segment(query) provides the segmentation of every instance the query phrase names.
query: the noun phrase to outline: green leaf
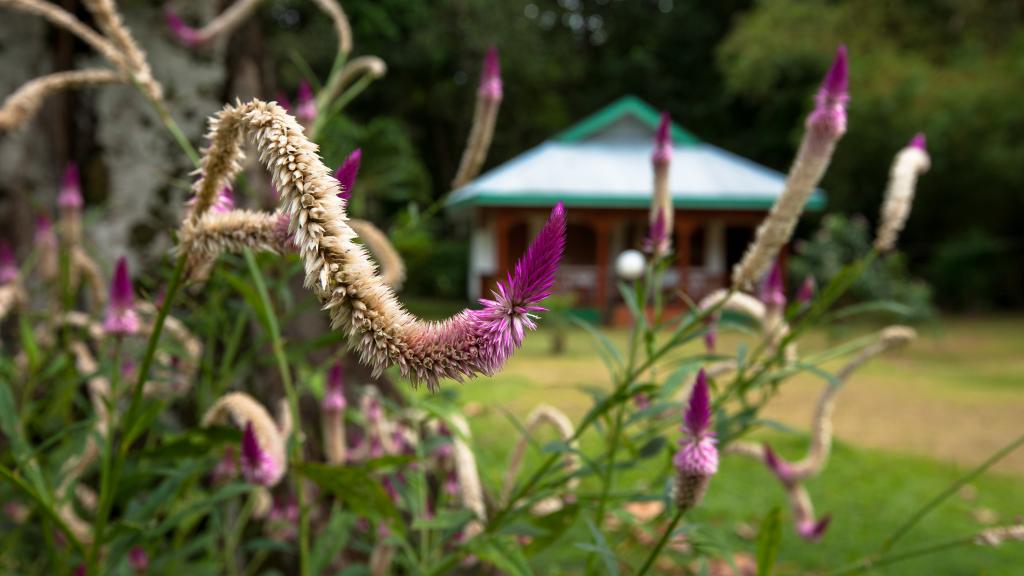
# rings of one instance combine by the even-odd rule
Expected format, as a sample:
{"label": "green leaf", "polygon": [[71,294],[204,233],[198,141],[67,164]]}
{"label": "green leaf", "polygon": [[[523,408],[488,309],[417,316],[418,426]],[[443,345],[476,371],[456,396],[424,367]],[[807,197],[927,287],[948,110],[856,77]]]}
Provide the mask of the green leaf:
{"label": "green leaf", "polygon": [[20,421],[9,383],[0,383],[0,431],[8,440],[17,467],[22,468],[37,493],[48,501],[52,499],[39,467],[33,455],[34,450],[23,435]]}
{"label": "green leaf", "polygon": [[598,346],[598,351],[601,358],[610,374],[615,377],[618,370],[623,369],[624,361],[622,355],[612,342],[596,327],[584,320],[572,316],[570,319],[576,325],[581,327],[588,332]]}
{"label": "green leaf", "polygon": [[186,458],[190,458],[207,456],[215,448],[226,444],[231,445],[240,444],[242,433],[236,429],[228,427],[215,427],[211,428],[192,429],[180,435],[172,436],[158,446],[146,450],[139,454],[139,458],[145,458],[157,460],[168,460],[179,461]]}
{"label": "green leaf", "polygon": [[342,503],[358,515],[377,520],[394,520],[391,527],[399,531],[404,529],[403,523],[399,521],[398,511],[379,481],[371,475],[373,468],[367,465],[351,466],[333,466],[319,463],[303,462],[291,465],[294,471],[314,482],[322,489],[331,493]]}
{"label": "green leaf", "polygon": [[761,523],[757,541],[757,576],[771,576],[777,559],[781,541],[782,521],[782,515],[780,507],[775,507],[768,514]]}
{"label": "green leaf", "polygon": [[19,332],[22,348],[28,357],[30,369],[31,370],[38,366],[40,354],[38,346],[35,338],[33,329],[29,323],[28,318],[24,315],[19,315]]}
{"label": "green leaf", "polygon": [[586,524],[590,532],[594,539],[594,544],[577,544],[577,547],[594,552],[599,554],[607,569],[607,573],[616,576],[619,574],[618,565],[615,553],[611,551],[603,534],[600,530],[589,517],[585,518]]}
{"label": "green leaf", "polygon": [[532,571],[526,558],[522,552],[521,547],[514,543],[507,537],[479,537],[470,541],[469,546],[475,555],[483,561],[496,567],[501,573],[519,575],[531,575]]}

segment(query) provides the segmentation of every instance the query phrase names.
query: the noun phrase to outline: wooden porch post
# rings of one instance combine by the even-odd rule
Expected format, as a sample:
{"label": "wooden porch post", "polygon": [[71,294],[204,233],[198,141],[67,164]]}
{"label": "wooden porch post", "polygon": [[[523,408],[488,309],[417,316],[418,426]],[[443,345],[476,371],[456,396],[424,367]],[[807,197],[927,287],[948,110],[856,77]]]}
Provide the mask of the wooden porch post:
{"label": "wooden porch post", "polygon": [[679,279],[678,286],[685,293],[689,295],[690,290],[688,274],[688,270],[691,260],[691,238],[696,226],[695,222],[689,219],[677,219],[674,231],[677,239],[676,248],[676,264],[678,271]]}
{"label": "wooden porch post", "polygon": [[[496,251],[496,279],[500,281],[510,270],[511,264],[509,260],[509,241],[508,234],[512,225],[512,221],[507,211],[503,210],[498,210],[493,212],[495,219]],[[492,287],[486,285],[480,294],[488,294]]]}
{"label": "wooden porch post", "polygon": [[606,310],[608,305],[608,279],[611,273],[610,250],[610,224],[605,218],[595,217],[589,222],[595,231],[597,276],[596,296],[598,308],[602,311]]}

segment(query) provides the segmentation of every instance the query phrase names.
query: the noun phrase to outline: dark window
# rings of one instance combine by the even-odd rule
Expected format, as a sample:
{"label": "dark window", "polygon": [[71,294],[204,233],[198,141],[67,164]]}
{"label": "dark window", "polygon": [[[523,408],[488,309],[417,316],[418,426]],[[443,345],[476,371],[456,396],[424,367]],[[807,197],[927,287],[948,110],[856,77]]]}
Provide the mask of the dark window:
{"label": "dark window", "polygon": [[726,249],[727,269],[732,269],[735,264],[739,262],[751,241],[752,240],[754,231],[752,227],[746,226],[730,226],[726,228]]}
{"label": "dark window", "polygon": [[699,226],[692,231],[690,236],[689,249],[689,266],[696,267],[701,267],[705,266],[706,236],[706,230],[703,226]]}

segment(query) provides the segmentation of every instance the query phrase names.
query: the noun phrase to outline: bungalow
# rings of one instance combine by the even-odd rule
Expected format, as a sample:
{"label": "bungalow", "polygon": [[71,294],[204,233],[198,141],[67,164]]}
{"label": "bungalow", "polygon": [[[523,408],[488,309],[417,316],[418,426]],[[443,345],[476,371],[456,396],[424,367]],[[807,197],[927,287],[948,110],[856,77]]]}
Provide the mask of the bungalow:
{"label": "bungalow", "polygon": [[[637,98],[627,95],[549,140],[488,171],[449,196],[448,209],[466,215],[472,222],[468,282],[469,296],[487,295],[497,279],[505,274],[543,224],[549,211],[560,200],[568,209],[567,245],[557,285],[560,292],[574,293],[576,306],[603,317],[616,308],[619,298],[614,279],[614,259],[624,250],[640,247],[647,230],[653,183],[651,156],[659,112]],[[673,149],[669,184],[675,210],[673,235],[675,265],[667,275],[666,284],[679,287],[694,299],[727,284],[730,268],[740,259],[756,228],[783,189],[785,175],[705,142],[680,126],[672,124]],[[822,210],[826,201],[819,190],[808,203],[808,210]]]}

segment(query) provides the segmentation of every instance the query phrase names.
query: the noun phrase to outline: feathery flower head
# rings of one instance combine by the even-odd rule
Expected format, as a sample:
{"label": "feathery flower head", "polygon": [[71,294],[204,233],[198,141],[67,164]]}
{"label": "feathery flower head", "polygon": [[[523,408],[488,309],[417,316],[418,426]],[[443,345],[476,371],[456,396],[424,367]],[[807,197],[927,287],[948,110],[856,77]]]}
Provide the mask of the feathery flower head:
{"label": "feathery flower head", "polygon": [[837,138],[845,133],[847,120],[845,107],[849,99],[848,86],[848,67],[847,50],[845,45],[840,45],[833,63],[825,77],[815,99],[815,107],[807,120],[808,128],[821,131],[824,135],[830,138]]}
{"label": "feathery flower head", "polygon": [[679,442],[679,448],[672,461],[677,471],[675,491],[675,498],[677,506],[685,510],[696,506],[702,498],[710,479],[718,470],[718,454],[714,434],[709,431],[711,420],[710,395],[705,372],[702,368],[698,375],[684,416],[683,435]]}
{"label": "feathery flower head", "polygon": [[169,6],[165,6],[164,11],[165,22],[177,42],[186,47],[191,48],[195,48],[200,42],[199,32],[194,28],[186,24],[173,8]]}
{"label": "feathery flower head", "polygon": [[335,178],[341,185],[341,191],[338,196],[347,201],[351,198],[351,193],[355,183],[361,164],[362,151],[359,147],[350,153],[340,166],[335,170]]}
{"label": "feathery flower head", "polygon": [[18,278],[19,272],[16,260],[10,246],[7,242],[0,242],[0,285],[4,285],[13,282]]}
{"label": "feathery flower head", "polygon": [[813,300],[816,290],[816,282],[814,276],[808,275],[801,285],[796,296],[796,299],[799,303],[806,304]]}
{"label": "feathery flower head", "polygon": [[927,141],[925,133],[921,132],[917,132],[911,140],[908,145],[910,147],[916,148],[921,150],[927,152]]}
{"label": "feathery flower head", "polygon": [[776,260],[773,266],[770,270],[762,286],[761,299],[764,304],[770,308],[781,309],[785,307],[787,299],[785,295],[783,275],[780,261]]}
{"label": "feathery flower head", "polygon": [[789,463],[778,456],[771,447],[766,444],[764,447],[764,460],[767,467],[772,471],[782,484],[788,487],[793,485],[797,480],[792,467]]}
{"label": "feathery flower head", "polygon": [[668,112],[663,112],[656,132],[655,141],[655,148],[652,157],[652,162],[655,167],[667,166],[670,162],[672,153],[671,124],[671,119]]}
{"label": "feathery flower head", "polygon": [[129,563],[132,569],[137,573],[143,573],[147,571],[149,566],[149,559],[147,554],[141,546],[133,546],[129,552]]}
{"label": "feathery flower head", "polygon": [[344,368],[340,361],[334,364],[329,371],[327,381],[327,385],[321,407],[324,412],[339,412],[345,409],[347,403],[344,394]]}
{"label": "feathery flower head", "polygon": [[482,98],[496,102],[501,100],[503,95],[503,88],[501,76],[500,63],[497,47],[492,45],[488,50],[483,63],[478,92]]}
{"label": "feathery flower head", "polygon": [[271,486],[276,483],[280,472],[279,466],[273,459],[260,445],[251,421],[248,421],[244,428],[241,446],[241,471],[248,482],[265,486]]}
{"label": "feathery flower head", "polygon": [[830,523],[831,519],[831,515],[825,515],[817,521],[808,519],[800,521],[797,527],[798,534],[804,539],[810,542],[816,542],[820,540],[826,531]]}
{"label": "feathery flower head", "polygon": [[83,206],[84,202],[81,187],[79,170],[76,163],[70,161],[66,166],[61,185],[57,201],[58,207],[64,210],[80,210]]}
{"label": "feathery flower head", "polygon": [[647,238],[645,238],[643,245],[644,251],[650,254],[653,254],[666,244],[668,236],[666,224],[665,213],[663,209],[659,207],[649,229]]}
{"label": "feathery flower head", "polygon": [[113,279],[111,284],[110,293],[104,324],[104,328],[107,334],[122,336],[134,334],[140,330],[140,322],[134,307],[134,297],[132,281],[128,269],[126,258],[122,256],[118,261]]}
{"label": "feathery flower head", "polygon": [[547,223],[504,281],[498,281],[497,292],[492,292],[493,299],[480,299],[484,308],[472,312],[477,328],[483,332],[489,344],[483,352],[486,356],[483,361],[485,371],[491,373],[501,366],[514,350],[521,346],[526,329],[536,330],[535,313],[547,310],[537,304],[550,296],[558,266],[565,248],[566,214],[563,203],[559,202],[554,208]]}
{"label": "feathery flower head", "polygon": [[311,123],[315,118],[317,113],[316,102],[311,86],[307,80],[304,79],[300,81],[296,98],[296,110],[295,115],[298,120],[304,124]]}

